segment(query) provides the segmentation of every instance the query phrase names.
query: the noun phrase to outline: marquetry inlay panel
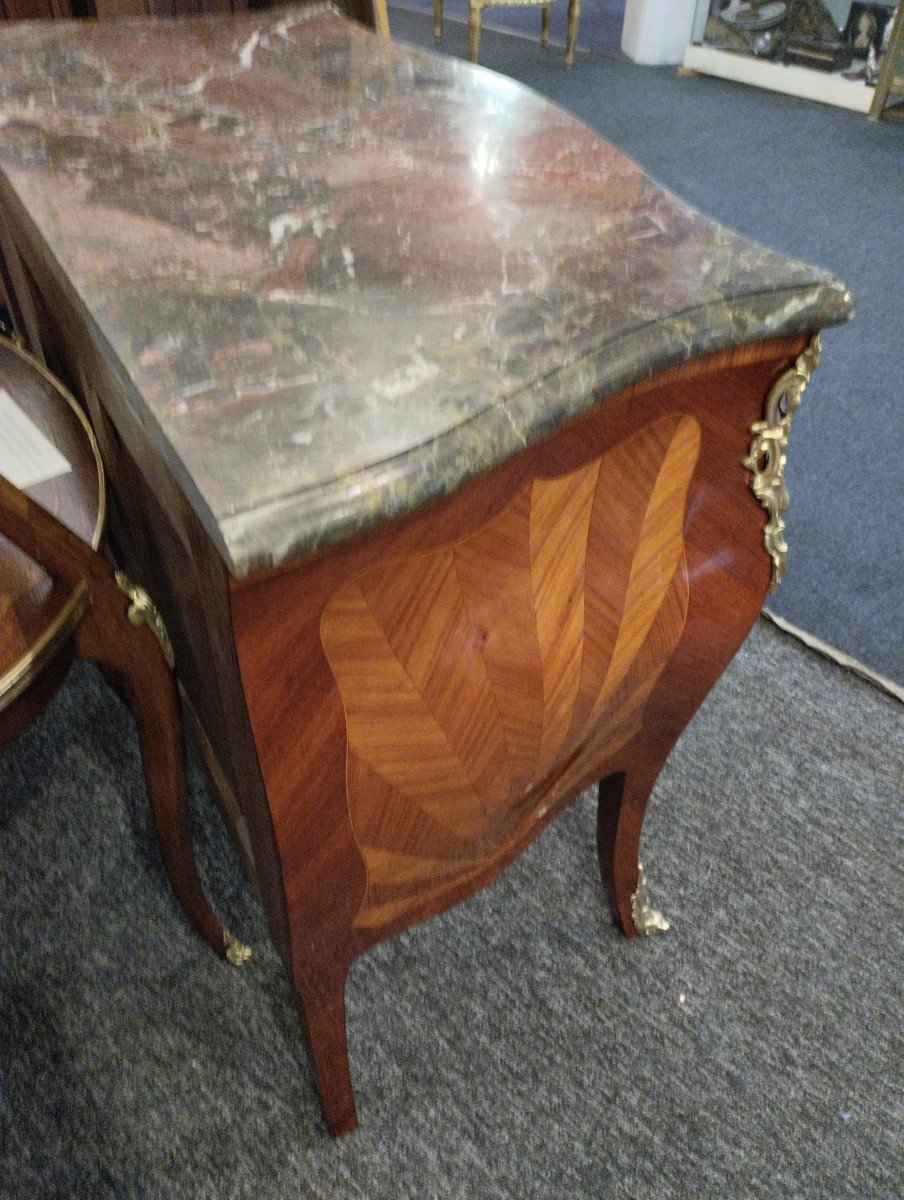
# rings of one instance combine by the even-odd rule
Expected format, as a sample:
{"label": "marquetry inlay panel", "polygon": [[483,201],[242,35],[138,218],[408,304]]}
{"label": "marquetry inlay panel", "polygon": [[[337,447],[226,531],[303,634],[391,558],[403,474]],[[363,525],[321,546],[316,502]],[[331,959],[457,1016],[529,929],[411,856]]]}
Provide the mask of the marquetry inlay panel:
{"label": "marquetry inlay panel", "polygon": [[366,894],[355,924],[371,927],[396,919],[414,904],[436,899],[482,870],[549,808],[550,797],[578,775],[589,755],[599,763],[638,731],[644,704],[682,634],[688,594],[683,535],[685,500],[699,450],[700,428],[690,416],[673,415],[652,423],[579,469],[555,478],[529,480],[496,518],[460,541],[368,569],[340,586],[325,607],[320,630],[324,649],[344,704],[347,735],[346,791],[351,823],[367,872]]}

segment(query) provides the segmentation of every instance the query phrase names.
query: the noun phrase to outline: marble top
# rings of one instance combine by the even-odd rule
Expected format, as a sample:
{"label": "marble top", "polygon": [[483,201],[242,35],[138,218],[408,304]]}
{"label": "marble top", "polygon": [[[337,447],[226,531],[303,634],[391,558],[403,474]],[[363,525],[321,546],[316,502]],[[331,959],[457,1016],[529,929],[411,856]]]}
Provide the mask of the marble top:
{"label": "marble top", "polygon": [[497,463],[591,404],[652,372],[711,350],[844,321],[852,312],[852,296],[828,274],[754,245],[692,211],[576,119],[531,91],[488,70],[384,40],[320,5],[175,22],[33,23],[5,28],[0,36],[0,166],[86,313],[86,321],[126,381],[136,410],[236,576],[301,555],[420,505]]}

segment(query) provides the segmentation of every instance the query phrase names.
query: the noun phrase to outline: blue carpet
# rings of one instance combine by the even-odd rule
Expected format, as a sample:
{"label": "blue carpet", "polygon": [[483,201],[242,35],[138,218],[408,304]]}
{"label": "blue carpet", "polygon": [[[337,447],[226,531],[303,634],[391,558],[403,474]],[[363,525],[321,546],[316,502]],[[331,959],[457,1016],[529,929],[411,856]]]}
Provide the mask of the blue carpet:
{"label": "blue carpet", "polygon": [[[889,677],[904,683],[904,437],[901,272],[904,256],[904,221],[900,216],[904,171],[904,124],[868,122],[862,115],[702,76],[681,77],[671,68],[639,67],[621,55],[611,37],[601,53],[578,53],[573,70],[566,70],[560,54],[526,40],[491,32],[488,20],[507,11],[490,9],[480,63],[527,84],[572,111],[642,165],[657,180],[721,222],[765,244],[831,269],[854,291],[859,305],[854,323],[825,335],[823,365],[810,385],[792,431],[787,477],[792,499],[787,519],[790,554],[785,581],[770,602],[774,611]],[[418,12],[391,9],[393,37],[432,47],[432,22]],[[467,29],[447,20],[441,50],[467,57]],[[591,24],[582,12],[579,43],[586,42]],[[536,12],[520,12],[536,26]]]}

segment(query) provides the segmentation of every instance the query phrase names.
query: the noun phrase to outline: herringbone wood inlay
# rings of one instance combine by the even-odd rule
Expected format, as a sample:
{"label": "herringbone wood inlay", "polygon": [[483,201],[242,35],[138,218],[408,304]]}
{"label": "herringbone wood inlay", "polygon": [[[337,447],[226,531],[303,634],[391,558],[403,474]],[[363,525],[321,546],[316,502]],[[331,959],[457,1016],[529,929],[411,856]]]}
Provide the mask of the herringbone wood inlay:
{"label": "herringbone wood inlay", "polygon": [[683,535],[685,499],[699,450],[700,428],[691,416],[673,415],[656,421],[585,466],[557,478],[536,478],[525,485],[497,517],[463,541],[366,570],[342,586],[326,605],[321,624],[322,643],[344,703],[348,741],[346,787],[352,827],[367,870],[367,891],[355,924],[380,925],[477,874],[547,808],[550,792],[578,776],[588,755],[600,762],[638,730],[644,703],[681,636],[688,607]]}

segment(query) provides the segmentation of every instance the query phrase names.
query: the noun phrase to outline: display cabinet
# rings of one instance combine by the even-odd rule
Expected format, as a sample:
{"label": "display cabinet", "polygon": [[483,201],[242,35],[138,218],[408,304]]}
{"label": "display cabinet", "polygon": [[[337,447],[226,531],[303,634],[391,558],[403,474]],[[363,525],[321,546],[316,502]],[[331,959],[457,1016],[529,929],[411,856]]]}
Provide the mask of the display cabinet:
{"label": "display cabinet", "polygon": [[685,53],[684,66],[705,73],[867,113],[872,107],[883,60],[888,56],[895,12],[894,0],[698,0],[690,45]]}

